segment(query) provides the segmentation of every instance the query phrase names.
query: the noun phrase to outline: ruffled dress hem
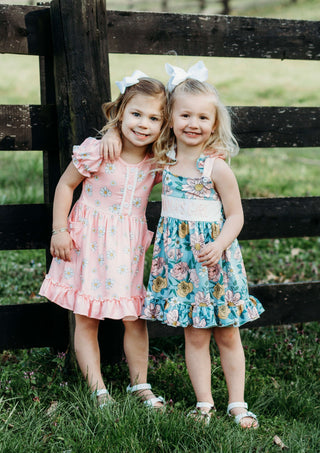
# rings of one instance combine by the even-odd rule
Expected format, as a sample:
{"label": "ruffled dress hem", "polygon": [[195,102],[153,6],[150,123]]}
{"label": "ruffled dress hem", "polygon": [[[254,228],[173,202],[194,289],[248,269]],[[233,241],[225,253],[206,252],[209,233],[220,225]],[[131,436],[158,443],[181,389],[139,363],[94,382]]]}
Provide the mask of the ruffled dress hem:
{"label": "ruffled dress hem", "polygon": [[111,299],[95,299],[76,290],[53,280],[47,275],[40,289],[39,294],[47,298],[51,301],[62,307],[71,311],[75,314],[77,314],[100,320],[107,318],[118,320],[133,321],[138,319],[140,315],[145,295],[139,296],[115,298]]}
{"label": "ruffled dress hem", "polygon": [[185,328],[191,326],[195,328],[231,327],[239,327],[249,322],[256,321],[265,310],[260,303],[254,296],[249,296],[249,301],[245,305],[244,310],[241,305],[237,306],[221,305],[213,305],[209,307],[199,307],[192,305],[188,306],[188,311],[185,304],[173,304],[169,301],[164,301],[161,299],[152,299],[148,301],[148,305],[143,307],[140,318],[149,321],[159,321],[163,324],[173,327],[181,327]]}

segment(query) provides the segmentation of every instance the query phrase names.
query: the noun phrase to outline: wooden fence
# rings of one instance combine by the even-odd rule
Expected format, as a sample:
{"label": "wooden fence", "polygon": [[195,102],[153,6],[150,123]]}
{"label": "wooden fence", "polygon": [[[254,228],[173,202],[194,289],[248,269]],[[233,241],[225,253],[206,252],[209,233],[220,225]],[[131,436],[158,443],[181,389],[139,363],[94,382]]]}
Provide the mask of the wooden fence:
{"label": "wooden fence", "polygon": [[[101,100],[110,99],[108,52],[138,54],[165,54],[173,47],[179,55],[314,60],[320,60],[320,22],[240,17],[106,11],[105,0],[53,0],[50,5],[36,6],[20,6],[0,5],[0,53],[38,55],[40,63],[41,105],[0,105],[0,150],[43,150],[45,200],[44,204],[0,206],[0,250],[32,249],[48,249],[50,236],[53,193],[60,174],[70,160],[72,145],[79,143],[98,125],[104,121],[100,112]],[[308,107],[239,107],[232,108],[237,114],[236,131],[241,147],[305,147],[320,146],[320,108]],[[248,239],[320,236],[320,197],[299,198],[244,199],[245,224],[239,239]],[[45,346],[66,348],[69,341],[67,312],[52,303],[0,306],[0,349]],[[253,325],[260,326],[320,320],[320,281],[285,284],[252,286],[249,290],[263,302],[267,312]],[[119,346],[122,333],[121,322],[105,320],[100,328],[103,342],[109,345],[106,357],[111,360],[120,354]],[[148,204],[148,220],[150,229],[155,230],[160,211],[160,202]],[[150,327],[150,336],[177,334],[175,329],[152,323]]]}

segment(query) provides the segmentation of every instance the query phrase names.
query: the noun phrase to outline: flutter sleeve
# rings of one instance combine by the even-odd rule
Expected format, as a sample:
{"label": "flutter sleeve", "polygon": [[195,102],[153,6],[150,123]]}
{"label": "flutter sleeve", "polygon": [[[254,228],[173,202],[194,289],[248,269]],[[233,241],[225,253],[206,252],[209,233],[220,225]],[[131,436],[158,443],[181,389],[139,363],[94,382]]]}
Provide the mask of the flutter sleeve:
{"label": "flutter sleeve", "polygon": [[102,162],[103,158],[102,154],[100,151],[100,141],[94,138],[88,137],[82,144],[78,146],[73,146],[73,152],[72,159],[73,163],[77,169],[82,175],[86,177],[90,177],[93,173],[97,172]]}

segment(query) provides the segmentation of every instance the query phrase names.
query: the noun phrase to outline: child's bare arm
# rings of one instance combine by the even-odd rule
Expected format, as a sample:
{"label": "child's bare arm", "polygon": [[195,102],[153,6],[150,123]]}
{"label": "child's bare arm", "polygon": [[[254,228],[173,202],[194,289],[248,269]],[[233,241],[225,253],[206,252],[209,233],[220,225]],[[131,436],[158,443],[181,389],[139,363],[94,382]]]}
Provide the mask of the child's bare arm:
{"label": "child's bare arm", "polygon": [[215,241],[205,244],[199,255],[199,262],[208,267],[210,267],[218,263],[223,253],[227,248],[239,234],[243,226],[243,213],[240,194],[236,179],[230,167],[221,159],[217,159],[214,166],[212,178],[214,182],[217,191],[221,198],[226,219],[223,227],[219,235]]}
{"label": "child's bare arm", "polygon": [[71,236],[67,230],[63,231],[67,226],[68,222],[67,221],[68,216],[71,206],[73,197],[73,193],[75,189],[85,177],[79,173],[72,162],[71,162],[61,177],[55,191],[53,210],[53,233],[50,246],[50,252],[52,256],[66,261],[70,261],[70,254],[73,247]]}
{"label": "child's bare arm", "polygon": [[109,129],[101,139],[100,147],[100,151],[103,156],[105,160],[112,162],[117,159],[120,155],[122,150],[122,143],[120,135],[118,128],[114,127]]}

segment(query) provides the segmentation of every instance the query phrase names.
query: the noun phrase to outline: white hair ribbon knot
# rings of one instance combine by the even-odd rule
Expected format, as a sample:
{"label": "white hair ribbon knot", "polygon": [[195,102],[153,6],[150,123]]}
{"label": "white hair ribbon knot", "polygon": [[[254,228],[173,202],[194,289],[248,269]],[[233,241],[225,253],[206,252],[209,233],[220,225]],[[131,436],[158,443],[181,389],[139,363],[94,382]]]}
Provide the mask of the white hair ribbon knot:
{"label": "white hair ribbon knot", "polygon": [[124,77],[122,81],[117,81],[115,82],[118,87],[122,95],[125,92],[126,88],[134,85],[138,83],[139,83],[139,79],[142,78],[149,77],[141,71],[139,70],[135,70],[131,76],[128,76]]}
{"label": "white hair ribbon knot", "polygon": [[201,60],[194,65],[189,68],[187,72],[183,69],[175,66],[173,66],[168,63],[165,64],[165,69],[169,76],[171,76],[168,82],[167,87],[170,92],[179,84],[187,79],[191,78],[202,82],[206,81],[208,77],[208,70]]}

